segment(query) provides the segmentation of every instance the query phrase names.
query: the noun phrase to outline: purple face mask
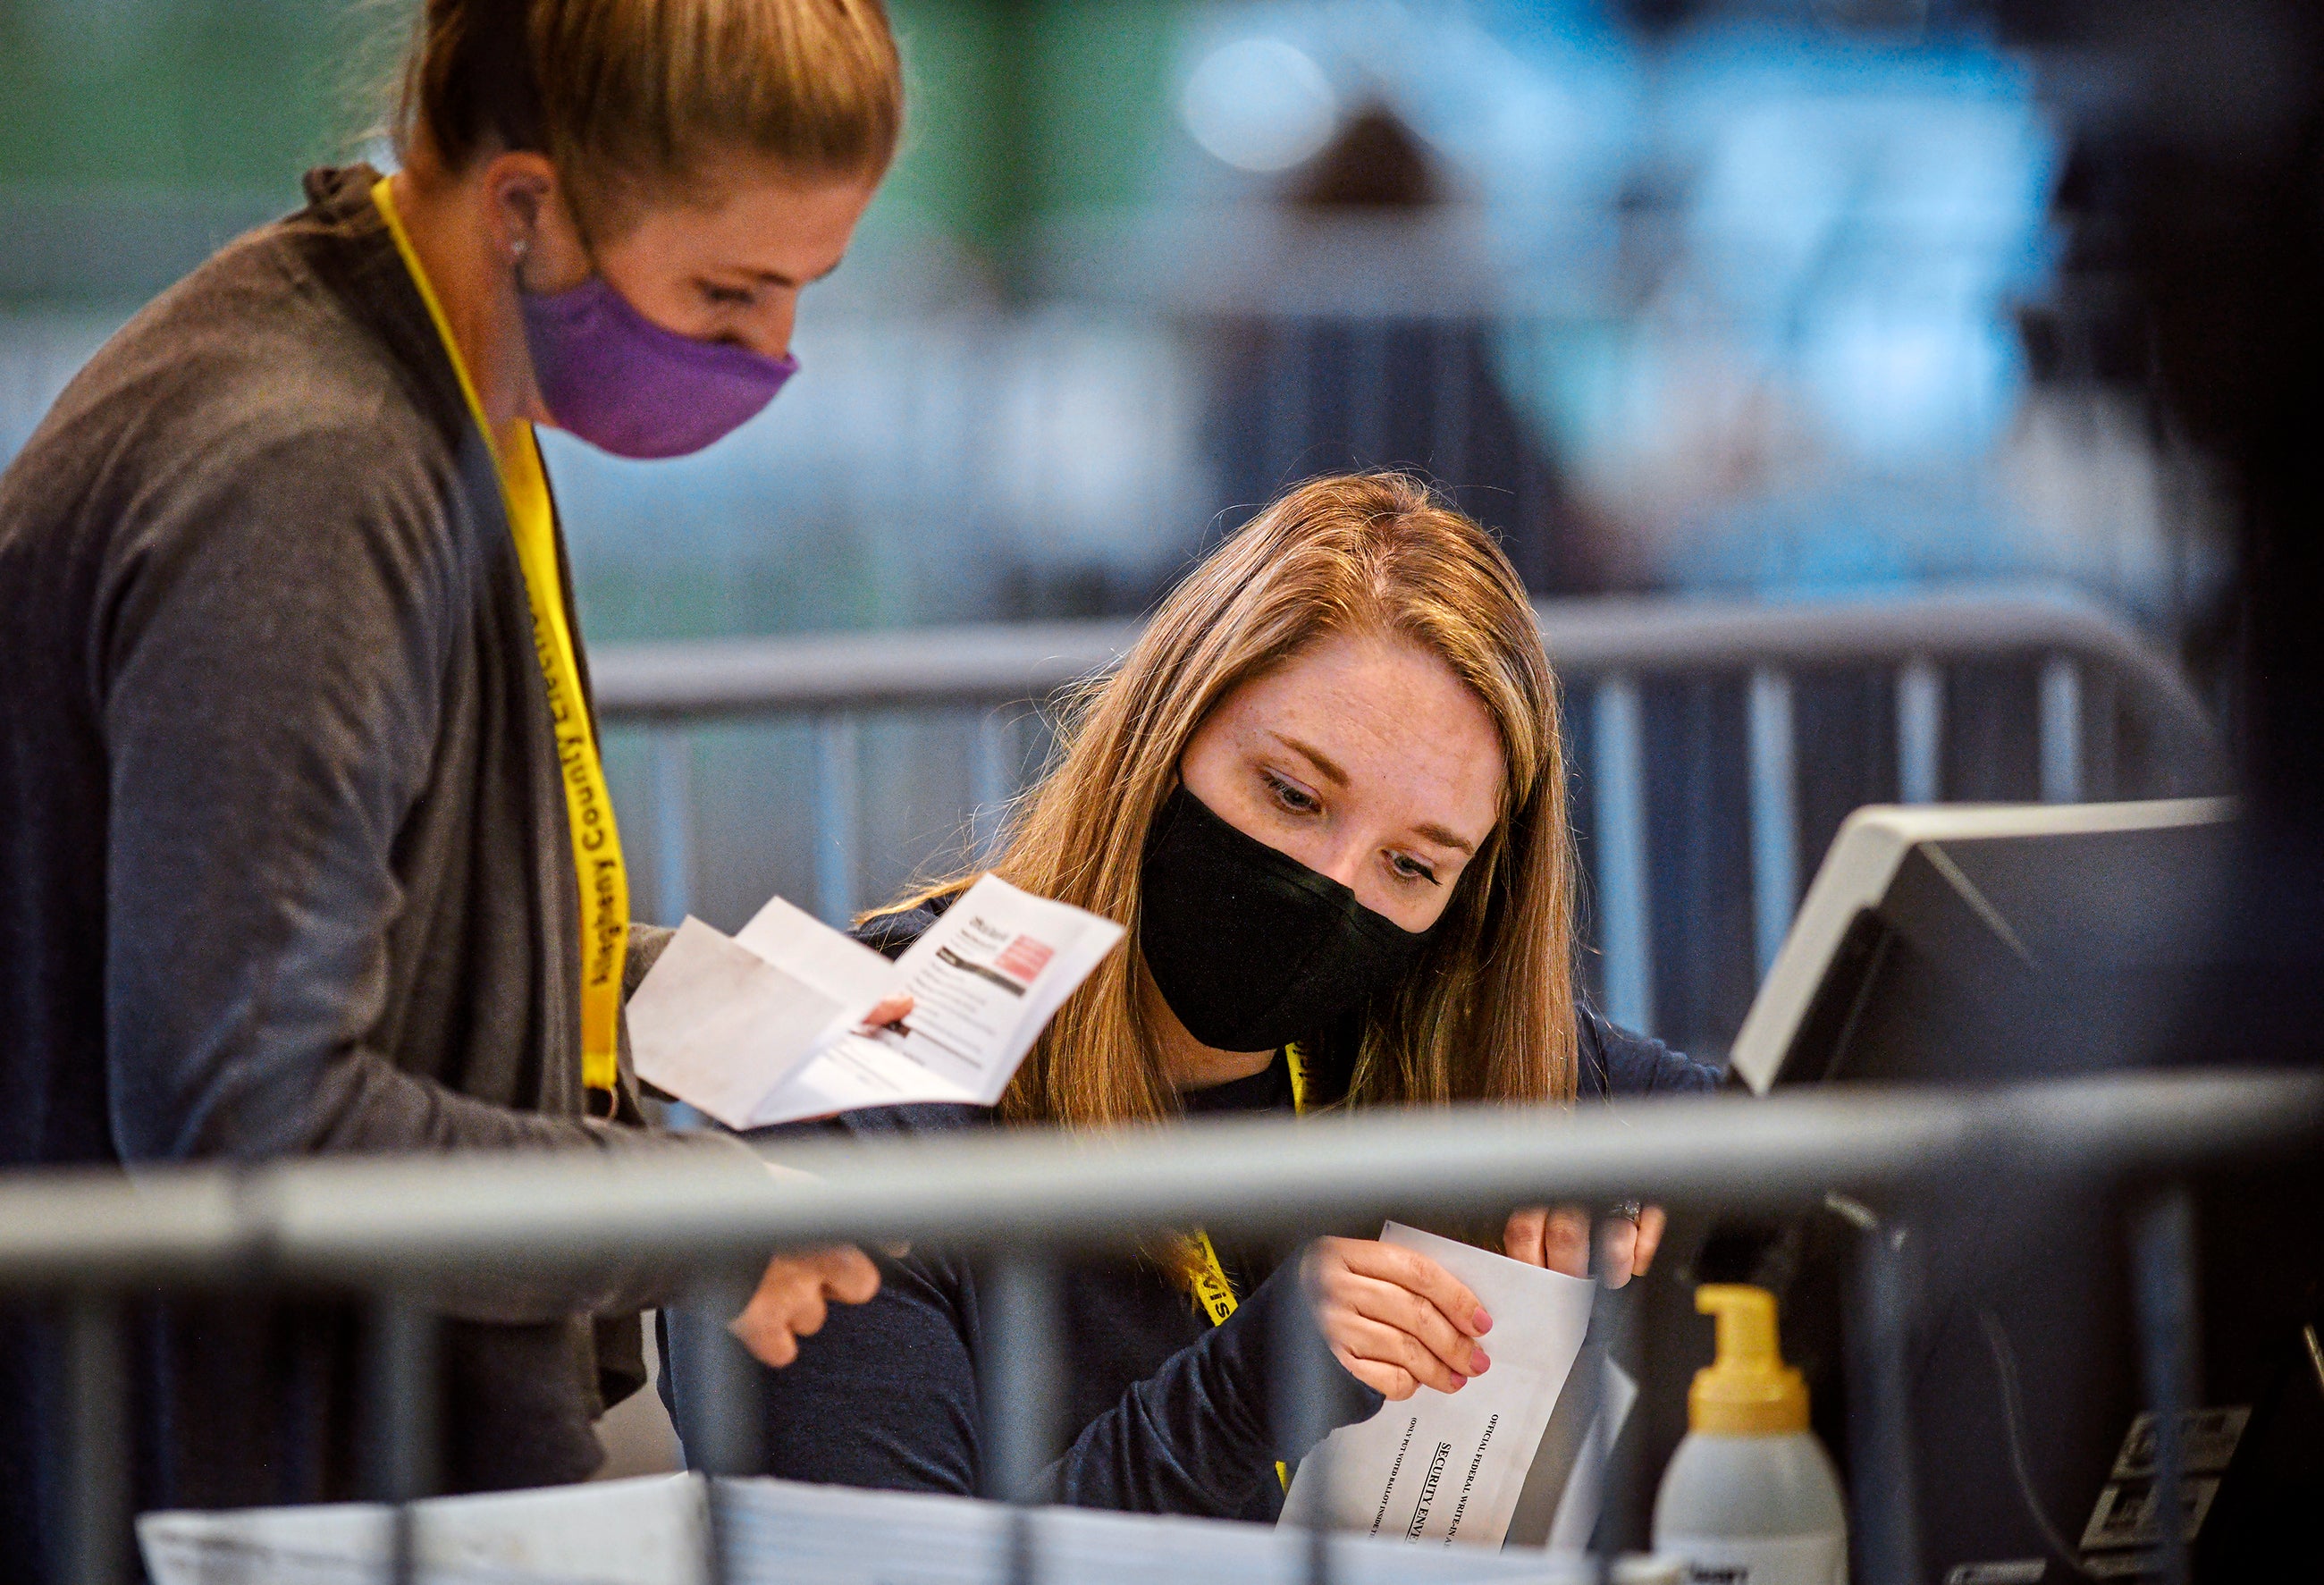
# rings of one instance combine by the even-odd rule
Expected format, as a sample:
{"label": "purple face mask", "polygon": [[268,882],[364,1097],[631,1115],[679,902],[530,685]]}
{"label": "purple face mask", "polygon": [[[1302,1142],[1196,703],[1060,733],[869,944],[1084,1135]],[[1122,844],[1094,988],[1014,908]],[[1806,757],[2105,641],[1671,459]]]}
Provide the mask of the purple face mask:
{"label": "purple face mask", "polygon": [[696,452],[723,438],[764,409],[798,366],[794,357],[771,358],[733,345],[696,341],[646,320],[604,277],[594,275],[583,285],[558,294],[519,294],[538,389],[557,426],[613,455],[637,459],[661,459]]}

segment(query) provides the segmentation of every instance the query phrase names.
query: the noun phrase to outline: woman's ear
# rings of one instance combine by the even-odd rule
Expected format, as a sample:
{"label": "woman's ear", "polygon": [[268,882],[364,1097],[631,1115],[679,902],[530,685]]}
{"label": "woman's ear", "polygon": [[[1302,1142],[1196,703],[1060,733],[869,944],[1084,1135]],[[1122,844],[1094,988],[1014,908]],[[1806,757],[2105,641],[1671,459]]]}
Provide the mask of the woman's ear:
{"label": "woman's ear", "polygon": [[504,151],[489,158],[481,172],[488,226],[496,255],[510,263],[524,290],[544,293],[560,291],[583,283],[593,271],[587,250],[555,166],[545,156],[528,151]]}

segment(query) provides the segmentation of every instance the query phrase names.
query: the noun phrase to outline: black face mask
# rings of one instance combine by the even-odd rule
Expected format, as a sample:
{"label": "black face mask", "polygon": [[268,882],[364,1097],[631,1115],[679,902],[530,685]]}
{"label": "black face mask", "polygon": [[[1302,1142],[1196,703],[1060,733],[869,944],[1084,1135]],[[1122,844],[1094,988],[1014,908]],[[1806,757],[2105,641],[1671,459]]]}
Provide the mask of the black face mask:
{"label": "black face mask", "polygon": [[1414,967],[1431,934],[1408,932],[1359,903],[1352,890],[1238,830],[1203,805],[1181,784],[1157,811],[1143,860],[1139,945],[1164,1000],[1195,1039],[1215,1049],[1241,1052],[1272,1049],[1295,1040],[1316,1038],[1372,996],[1392,991]]}

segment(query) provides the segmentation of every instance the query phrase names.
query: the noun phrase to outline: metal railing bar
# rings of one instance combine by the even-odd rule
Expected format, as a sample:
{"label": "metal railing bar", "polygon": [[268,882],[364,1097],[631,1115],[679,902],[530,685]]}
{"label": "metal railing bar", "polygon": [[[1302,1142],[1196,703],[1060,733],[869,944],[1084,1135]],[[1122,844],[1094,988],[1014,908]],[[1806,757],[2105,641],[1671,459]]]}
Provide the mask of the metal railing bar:
{"label": "metal railing bar", "polygon": [[1652,1323],[1653,1284],[1670,1282],[1670,1267],[1666,1266],[1630,1284],[1624,1332],[1635,1366],[1636,1399],[1631,1405],[1628,1452],[1618,1439],[1615,1446],[1622,1457],[1616,1470],[1622,1489],[1611,1495],[1618,1528],[1609,1534],[1618,1538],[1645,1537],[1651,1545],[1653,1486],[1658,1472],[1648,1464],[1652,1423],[1653,1391],[1665,1363],[1656,1327]]}
{"label": "metal railing bar", "polygon": [[[230,1168],[189,1167],[124,1177],[33,1172],[0,1177],[0,1288],[140,1284],[162,1272],[184,1278],[226,1253],[242,1276],[376,1286],[496,1272],[586,1271],[640,1257],[694,1264],[760,1258],[770,1247],[908,1238],[992,1249],[1019,1239],[1052,1248],[1111,1248],[1148,1230],[1198,1225],[1240,1233],[1307,1233],[1318,1225],[1508,1203],[1656,1197],[1674,1205],[1777,1209],[1818,1203],[1828,1191],[1907,1187],[1960,1162],[2038,1163],[2050,1171],[2169,1172],[2209,1159],[2285,1150],[2324,1133],[2324,1076],[2286,1073],[2112,1075],[1959,1092],[1842,1086],[1758,1098],[1732,1095],[1613,1103],[1583,1109],[1460,1107],[1299,1120],[1202,1120],[1165,1130],[1078,1135],[1040,1130],[979,1130],[942,1139],[786,1147],[781,1158],[815,1177],[768,1175],[743,1153],[675,1146],[651,1150],[316,1160],[244,1169],[235,1238],[201,1233],[180,1249],[157,1238],[93,1251],[65,1230],[141,1215],[182,1196],[208,1202]],[[242,1256],[265,1252],[263,1272]]]}
{"label": "metal railing bar", "polygon": [[834,927],[845,928],[858,912],[856,889],[860,847],[859,734],[856,719],[851,714],[835,713],[821,716],[815,723],[812,813],[816,914]]}
{"label": "metal railing bar", "polygon": [[69,1442],[66,1553],[62,1579],[73,1585],[116,1585],[127,1576],[131,1470],[123,1451],[130,1446],[128,1359],[123,1308],[115,1295],[81,1293],[70,1300],[65,1314],[65,1383]]}
{"label": "metal railing bar", "polygon": [[407,1288],[383,1292],[372,1305],[368,1396],[373,1431],[364,1446],[375,1464],[369,1475],[374,1496],[392,1507],[389,1578],[397,1585],[409,1585],[419,1577],[420,1563],[412,1504],[436,1493],[439,1471],[439,1324],[435,1315]]}
{"label": "metal railing bar", "polygon": [[2083,709],[2080,667],[2070,658],[2053,655],[2043,664],[2038,685],[2038,743],[2041,800],[2049,803],[2076,803],[2083,799]]}
{"label": "metal railing bar", "polygon": [[1624,674],[1602,677],[1593,693],[1591,779],[1594,806],[1604,1012],[1616,1023],[1640,1033],[1653,1032],[1654,1009],[1650,880],[1647,868],[1643,706],[1636,680]]}
{"label": "metal railing bar", "polygon": [[1847,1298],[1846,1373],[1849,1398],[1852,1522],[1866,1585],[1916,1585],[1921,1577],[1916,1482],[1913,1454],[1909,1381],[1913,1322],[1913,1261],[1916,1251],[1904,1224],[1877,1220],[1858,1229]]}
{"label": "metal railing bar", "polygon": [[2154,1418],[2154,1469],[2148,1510],[2157,1532],[2156,1559],[2164,1585],[2185,1585],[2190,1577],[2190,1551],[2184,1528],[2186,1470],[2184,1416],[2200,1405],[2199,1315],[2195,1282],[2194,1217],[2191,1200],[2183,1184],[2172,1183],[2154,1191],[2134,1208],[2130,1221],[2135,1309],[2144,1399]]}
{"label": "metal railing bar", "polygon": [[986,1450],[980,1476],[983,1497],[1022,1505],[1038,1500],[1040,1474],[1063,1407],[1058,1378],[1062,1341],[1058,1325],[1058,1281],[1055,1260],[1043,1250],[1014,1248],[999,1251],[980,1275],[980,1313],[989,1320],[990,1332],[979,1374],[982,1442]]}
{"label": "metal railing bar", "polygon": [[987,710],[978,720],[974,758],[972,769],[972,799],[980,810],[991,810],[1004,804],[1016,794],[1018,737],[1016,719],[1003,709]]}
{"label": "metal railing bar", "polygon": [[[2217,742],[2209,713],[2172,662],[2099,604],[2070,592],[2006,590],[1805,604],[1633,597],[1546,600],[1535,606],[1552,659],[1568,676],[1767,666],[1782,669],[2003,655],[2062,655],[2126,677],[2162,725],[2207,749]],[[1134,621],[989,625],[599,647],[591,657],[597,708],[610,723],[676,717],[982,704],[1042,697],[1116,663],[1141,631]]]}
{"label": "metal railing bar", "polygon": [[1031,1585],[1038,1571],[1032,1508],[1040,1502],[1040,1479],[1053,1435],[1061,1419],[1064,1400],[1058,1376],[1064,1368],[1059,1318],[1058,1276],[1055,1260],[1043,1249],[1013,1248],[999,1251],[979,1274],[986,1332],[977,1375],[983,1453],[979,1475],[982,1497],[1015,1506],[1007,1532],[1006,1577],[1012,1585]]}
{"label": "metal railing bar", "polygon": [[1788,674],[1763,667],[1753,672],[1748,699],[1748,756],[1756,963],[1762,977],[1769,971],[1788,931],[1798,901],[1797,801],[1794,692]]}
{"label": "metal railing bar", "polygon": [[652,769],[656,916],[661,923],[675,927],[692,912],[694,863],[696,852],[693,788],[693,743],[690,733],[681,724],[666,724],[654,731],[652,741]]}
{"label": "metal railing bar", "polygon": [[1927,655],[1914,655],[1898,669],[1896,680],[1898,801],[1908,806],[1937,803],[1941,792],[1944,685],[1943,673]]}
{"label": "metal railing bar", "polygon": [[[1637,1289],[1628,1295],[1608,1285],[1610,1255],[1607,1237],[1609,1222],[1601,1219],[1592,1240],[1592,1274],[1600,1286],[1593,1305],[1592,1326],[1598,1340],[1596,1406],[1581,1454],[1591,1470],[1599,1509],[1591,1544],[1599,1585],[1612,1585],[1628,1527],[1628,1505],[1637,1485],[1637,1451],[1644,1439],[1636,1435],[1625,1436],[1615,1417],[1619,1397],[1619,1358],[1628,1353],[1642,1330],[1632,1307]],[[1629,1406],[1633,1414],[1644,1414],[1643,1394]]]}
{"label": "metal railing bar", "polygon": [[1140,631],[1132,622],[1009,624],[610,646],[592,649],[592,675],[600,714],[611,722],[676,717],[979,704],[1041,696],[1114,664]]}
{"label": "metal railing bar", "polygon": [[[2101,670],[2086,676],[2082,687],[2084,774],[2082,789],[2085,799],[2108,802],[2120,797],[2119,735],[2116,714],[2117,680],[2112,673]],[[2195,776],[2181,776],[2181,786],[2200,785],[2201,766],[2190,766]]]}
{"label": "metal railing bar", "polygon": [[1029,1503],[1012,1504],[1008,1518],[1004,1541],[1006,1551],[1003,1577],[1010,1585],[1034,1585],[1040,1576],[1037,1505]]}
{"label": "metal railing bar", "polygon": [[20,1192],[31,1196],[0,1214],[0,1265],[21,1287],[95,1291],[148,1284],[236,1283],[264,1267],[267,1217],[241,1201],[248,1179],[222,1166],[138,1168],[50,1167],[0,1173],[0,1203]]}
{"label": "metal railing bar", "polygon": [[[759,1367],[728,1330],[727,1319],[741,1313],[752,1296],[749,1282],[730,1278],[705,1283],[667,1313],[695,1368],[678,1403],[679,1434],[688,1469],[713,1476],[740,1477],[757,1473],[761,1463],[763,1408]],[[733,1574],[727,1490],[715,1479],[706,1490],[703,1580],[709,1585],[724,1585]]]}
{"label": "metal railing bar", "polygon": [[729,1279],[703,1283],[669,1312],[669,1325],[686,1336],[686,1353],[698,1363],[680,1400],[680,1432],[689,1468],[715,1475],[741,1475],[752,1472],[759,1458],[761,1425],[754,1409],[759,1368],[728,1328],[728,1319],[741,1313],[752,1296],[750,1284]]}
{"label": "metal railing bar", "polygon": [[[1305,1304],[1284,1304],[1275,1307],[1269,1347],[1268,1420],[1279,1450],[1301,1450],[1298,1473],[1310,1522],[1305,1525],[1305,1576],[1307,1585],[1327,1585],[1333,1571],[1329,1545],[1332,1511],[1332,1453],[1326,1443],[1331,1432],[1331,1356]],[[1285,1250],[1286,1261],[1298,1260],[1298,1249]]]}
{"label": "metal railing bar", "polygon": [[1562,668],[1589,672],[1615,668],[1699,669],[1766,665],[1794,670],[1922,655],[1937,661],[2008,654],[2071,653],[2135,675],[2184,720],[2205,723],[2209,718],[2181,676],[2162,655],[2098,604],[2067,591],[2006,589],[1807,604],[1610,596],[1541,601],[1535,608],[1553,659]]}
{"label": "metal railing bar", "polygon": [[1009,802],[1016,795],[1021,764],[1018,721],[1005,706],[988,709],[977,719],[971,771],[971,796],[973,843],[982,852],[1001,832]]}

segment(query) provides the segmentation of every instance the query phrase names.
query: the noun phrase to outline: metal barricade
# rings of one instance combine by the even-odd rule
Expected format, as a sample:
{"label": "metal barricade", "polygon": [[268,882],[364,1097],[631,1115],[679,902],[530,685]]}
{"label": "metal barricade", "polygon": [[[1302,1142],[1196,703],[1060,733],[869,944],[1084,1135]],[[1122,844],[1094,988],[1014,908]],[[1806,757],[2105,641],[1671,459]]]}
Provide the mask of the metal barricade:
{"label": "metal barricade", "polygon": [[[1741,693],[1739,850],[1748,856],[1747,913],[1729,934],[1750,944],[1737,980],[1743,1000],[1780,945],[1804,886],[1803,861],[1822,851],[1846,806],[1806,814],[1802,792],[1821,769],[1802,741],[1800,689],[1837,673],[1888,696],[1891,706],[1853,717],[1858,735],[1893,738],[1893,775],[1870,797],[1915,804],[1995,790],[1946,785],[1947,725],[1974,726],[1975,704],[1949,708],[1949,683],[1982,667],[2010,666],[2028,674],[2034,784],[2003,793],[2058,802],[2222,791],[2225,773],[2208,712],[2176,668],[2117,618],[2080,595],[2035,590],[1804,604],[1618,597],[1545,602],[1536,607],[1545,642],[1569,693],[1567,728],[1582,794],[1574,811],[1593,885],[1598,1001],[1618,1024],[1657,1034],[1658,922],[1705,910],[1685,879],[1655,887],[1654,691],[1675,679],[1724,679]],[[813,721],[811,788],[816,912],[838,924],[872,901],[859,889],[864,790],[858,775],[861,723],[880,713],[966,712],[977,721],[968,783],[983,819],[1017,790],[1019,708],[1114,664],[1137,638],[1137,624],[1108,622],[872,632],[604,648],[595,655],[595,696],[610,733],[645,733],[653,769],[645,825],[655,915],[671,925],[693,908],[698,868],[692,733],[706,725],[742,719]],[[1743,1009],[1735,1005],[1720,1037],[1730,1036]],[[1677,811],[1700,825],[1702,809]]]}
{"label": "metal barricade", "polygon": [[[1193,1225],[1288,1242],[1354,1218],[1421,1215],[1539,1201],[1604,1204],[1642,1194],[1681,1208],[1765,1212],[1810,1208],[1838,1191],[1876,1206],[1899,1206],[1954,1174],[2024,1174],[2125,1187],[2145,1400],[2167,1428],[2200,1398],[2191,1338],[2197,1266],[2184,1183],[2204,1165],[2314,1149],[2324,1129],[2324,1077],[2249,1074],[2114,1076],[1972,1092],[1836,1090],[1621,1104],[1577,1116],[1554,1108],[1442,1109],[1311,1119],[1213,1121],[1114,1136],[1017,1130],[929,1141],[789,1148],[784,1161],[818,1175],[775,1178],[691,1151],[653,1160],[588,1154],[311,1161],[260,1167],[23,1174],[0,1180],[0,1300],[52,1302],[69,1320],[65,1396],[73,1464],[57,1488],[73,1585],[111,1585],[126,1576],[125,1305],[163,1293],[327,1289],[370,1295],[375,1488],[401,1503],[427,1489],[437,1430],[426,1410],[435,1328],[425,1295],[477,1272],[539,1274],[646,1260],[691,1273],[705,1296],[730,1293],[772,1249],[904,1239],[969,1252],[997,1277],[985,1436],[988,1491],[1023,1504],[1057,1427],[1056,1276],[1063,1259]],[[1874,1585],[1917,1579],[1910,1426],[1901,1382],[1913,1295],[1899,1242],[1880,1228],[1865,1233],[1846,1316],[1864,1435],[1850,1438],[1855,1522]],[[743,1402],[733,1380],[713,1386],[698,1447],[730,1446]],[[1015,1577],[1038,1574],[1033,1533],[1020,1528]],[[2161,1457],[2166,1513],[2178,1472],[2167,1430]],[[1330,1553],[1309,1549],[1310,1578],[1329,1572]],[[398,1554],[402,1578],[413,1568],[407,1523]],[[2183,1580],[2183,1549],[2164,1561]]]}

